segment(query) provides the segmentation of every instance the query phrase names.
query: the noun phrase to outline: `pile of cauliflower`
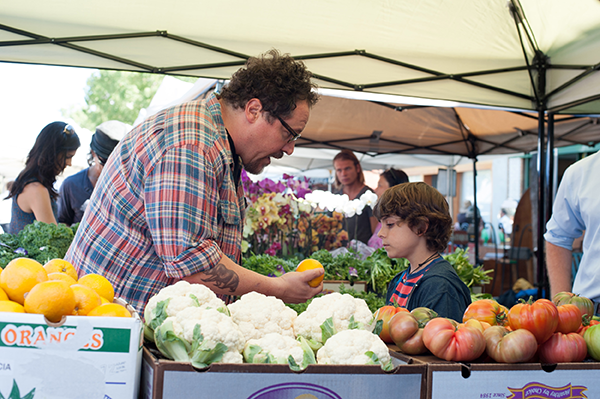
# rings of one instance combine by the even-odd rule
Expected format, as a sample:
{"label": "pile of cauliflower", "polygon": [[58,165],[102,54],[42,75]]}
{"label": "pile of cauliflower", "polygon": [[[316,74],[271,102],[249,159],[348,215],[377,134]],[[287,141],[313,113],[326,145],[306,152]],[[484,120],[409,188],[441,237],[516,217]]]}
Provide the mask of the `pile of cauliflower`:
{"label": "pile of cauliflower", "polygon": [[288,364],[293,370],[301,370],[312,364],[377,364],[386,370],[392,369],[391,359],[386,345],[375,332],[375,319],[365,301],[346,294],[332,293],[313,299],[306,311],[299,315],[277,298],[253,292],[244,295],[228,306],[206,286],[180,281],[164,288],[150,299],[144,311],[144,337],[155,344],[158,349],[165,357],[177,361],[191,363],[194,367],[203,368],[213,363],[269,363]]}

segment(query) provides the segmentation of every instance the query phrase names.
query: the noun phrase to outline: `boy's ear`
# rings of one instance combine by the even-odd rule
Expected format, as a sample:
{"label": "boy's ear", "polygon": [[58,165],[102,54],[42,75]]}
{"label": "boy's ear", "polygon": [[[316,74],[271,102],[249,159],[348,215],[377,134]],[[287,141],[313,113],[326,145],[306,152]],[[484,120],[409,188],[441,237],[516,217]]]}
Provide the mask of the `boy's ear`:
{"label": "boy's ear", "polygon": [[415,227],[414,231],[418,236],[422,236],[427,232],[428,228],[428,222],[422,221]]}

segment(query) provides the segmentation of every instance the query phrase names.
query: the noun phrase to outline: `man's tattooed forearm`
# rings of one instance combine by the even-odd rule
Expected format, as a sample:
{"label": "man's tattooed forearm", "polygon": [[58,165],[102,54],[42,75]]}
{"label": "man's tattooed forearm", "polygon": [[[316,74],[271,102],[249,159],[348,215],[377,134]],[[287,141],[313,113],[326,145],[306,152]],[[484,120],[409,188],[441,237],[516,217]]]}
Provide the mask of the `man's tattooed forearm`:
{"label": "man's tattooed forearm", "polygon": [[218,264],[213,268],[203,273],[209,277],[201,280],[208,283],[213,283],[217,288],[224,289],[228,289],[232,293],[236,291],[239,284],[239,276],[233,271],[228,269],[222,264]]}

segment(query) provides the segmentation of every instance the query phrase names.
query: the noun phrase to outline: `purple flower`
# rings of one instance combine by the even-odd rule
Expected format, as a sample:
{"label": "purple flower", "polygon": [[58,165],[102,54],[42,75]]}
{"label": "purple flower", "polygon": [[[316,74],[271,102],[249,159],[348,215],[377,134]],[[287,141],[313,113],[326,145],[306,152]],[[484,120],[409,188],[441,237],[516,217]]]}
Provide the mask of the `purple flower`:
{"label": "purple flower", "polygon": [[349,272],[349,277],[351,277],[358,278],[358,274],[357,269],[353,267],[349,267],[348,274]]}
{"label": "purple flower", "polygon": [[15,253],[24,255],[28,255],[28,251],[25,249],[21,247],[17,248],[14,252]]}

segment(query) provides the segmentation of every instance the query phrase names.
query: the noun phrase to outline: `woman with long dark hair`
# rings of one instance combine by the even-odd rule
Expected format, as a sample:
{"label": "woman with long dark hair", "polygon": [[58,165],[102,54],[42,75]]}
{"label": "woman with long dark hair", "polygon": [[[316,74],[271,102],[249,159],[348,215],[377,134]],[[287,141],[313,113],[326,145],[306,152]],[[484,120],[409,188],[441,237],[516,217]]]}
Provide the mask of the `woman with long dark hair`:
{"label": "woman with long dark hair", "polygon": [[43,128],[39,134],[33,147],[29,152],[25,166],[12,185],[8,197],[13,199],[10,224],[8,233],[16,234],[26,226],[36,220],[43,222],[56,224],[57,204],[58,192],[54,189],[54,184],[58,175],[63,172],[66,167],[71,165],[72,159],[80,145],[79,137],[71,126],[63,122],[52,122]]}

